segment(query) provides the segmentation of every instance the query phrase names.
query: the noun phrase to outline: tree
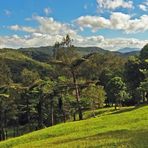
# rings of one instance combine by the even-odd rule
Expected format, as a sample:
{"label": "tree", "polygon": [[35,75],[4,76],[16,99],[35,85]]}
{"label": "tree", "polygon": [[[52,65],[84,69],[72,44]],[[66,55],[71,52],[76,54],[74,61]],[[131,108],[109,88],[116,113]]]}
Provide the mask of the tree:
{"label": "tree", "polygon": [[82,89],[82,96],[87,99],[86,102],[90,104],[90,107],[93,111],[94,116],[95,116],[94,109],[98,108],[103,107],[103,104],[105,100],[106,96],[106,94],[103,87],[101,86],[97,86],[94,84],[89,85],[87,88],[86,87],[83,91]]}
{"label": "tree", "polygon": [[126,94],[126,86],[124,82],[122,81],[121,77],[115,77],[113,78],[108,82],[107,87],[109,93],[109,97],[112,98],[113,102],[114,100],[115,106],[115,110],[119,104],[120,105],[121,105],[121,101],[125,98]]}
{"label": "tree", "polygon": [[145,80],[144,79],[144,76],[142,72],[140,71],[141,63],[140,59],[137,57],[132,57],[134,56],[130,57],[126,64],[125,65],[125,70],[124,75],[125,73],[125,78],[128,88],[129,92],[131,95],[134,101],[136,102],[137,95],[136,92],[137,94],[136,90],[139,86],[141,81]]}
{"label": "tree", "polygon": [[7,111],[11,108],[10,107],[9,105],[11,104],[10,95],[8,93],[9,86],[12,81],[11,78],[11,73],[9,68],[1,58],[0,63],[0,140],[5,140],[6,138],[6,130],[5,130],[7,122],[7,114],[6,116]]}
{"label": "tree", "polygon": [[148,44],[146,44],[142,49],[140,52],[140,58],[141,60],[145,60],[148,59]]}
{"label": "tree", "polygon": [[11,73],[10,69],[4,61],[5,60],[0,59],[0,86],[7,85],[8,85],[12,82],[11,77]]}
{"label": "tree", "polygon": [[104,69],[100,75],[99,80],[99,85],[100,83],[103,87],[104,85],[105,93],[106,91],[106,96],[107,96],[105,101],[106,105],[106,106],[110,106],[110,103],[114,104],[112,102],[112,100],[110,100],[109,93],[107,87],[108,82],[114,77],[114,76],[113,72],[109,69],[105,68],[107,69]]}
{"label": "tree", "polygon": [[23,69],[22,73],[21,71],[22,82],[24,86],[29,86],[33,84],[34,82],[40,78],[40,76],[37,71],[32,71],[25,68],[26,69]]}
{"label": "tree", "polygon": [[64,37],[63,40],[60,44],[58,49],[56,49],[56,60],[51,62],[53,64],[59,65],[65,68],[66,72],[66,76],[68,72],[72,77],[73,84],[75,89],[75,93],[77,105],[79,113],[79,119],[81,120],[83,119],[81,107],[80,102],[80,97],[77,79],[76,70],[77,72],[77,67],[87,59],[85,58],[80,58],[79,55],[74,47],[74,46],[71,45],[71,40],[69,35],[67,35],[65,39]]}
{"label": "tree", "polygon": [[25,68],[21,73],[22,81],[22,87],[24,87],[24,88],[21,94],[20,106],[20,110],[22,114],[21,113],[21,118],[22,124],[28,124],[29,130],[31,130],[31,118],[33,115],[34,109],[36,102],[34,102],[34,98],[35,99],[30,90],[29,90],[31,86],[35,84],[40,78],[40,76],[37,71],[32,71]]}
{"label": "tree", "polygon": [[[140,86],[136,89],[141,93],[142,99],[143,97],[143,102],[147,102],[146,101],[148,102],[148,70],[145,66],[146,69],[141,69],[141,72],[144,74],[145,78],[141,83],[140,81]],[[148,64],[148,62],[146,59],[145,62],[146,63]]]}
{"label": "tree", "polygon": [[139,58],[141,62],[140,67],[139,71],[140,69],[140,71],[144,76],[143,80],[141,81],[139,87],[137,88],[140,92],[144,103],[145,102],[147,101],[148,103],[148,44],[146,44],[142,49],[140,52],[140,54]]}
{"label": "tree", "polygon": [[[120,57],[121,56],[114,55],[116,54],[111,54],[110,52],[108,53],[104,53],[94,52],[90,54],[92,55],[87,58],[88,60],[80,65],[79,68],[79,72],[82,77],[91,80],[89,79],[94,80],[98,80],[100,77],[102,73],[105,69],[108,69],[110,71],[121,71],[123,68],[124,62],[125,64],[125,59]],[[90,55],[89,53],[88,55]]]}

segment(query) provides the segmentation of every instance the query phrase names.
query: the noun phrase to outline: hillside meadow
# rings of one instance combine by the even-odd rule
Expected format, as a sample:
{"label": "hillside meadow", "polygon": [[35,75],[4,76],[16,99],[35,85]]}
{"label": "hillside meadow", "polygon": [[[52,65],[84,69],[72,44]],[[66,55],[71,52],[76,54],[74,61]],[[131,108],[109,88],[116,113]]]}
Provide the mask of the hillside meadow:
{"label": "hillside meadow", "polygon": [[85,114],[86,120],[81,121],[64,123],[47,128],[24,135],[17,138],[13,138],[0,143],[0,148],[32,148],[37,147],[44,148],[48,147],[61,148],[65,148],[72,147],[70,148],[82,147],[80,148],[87,147],[95,147],[108,148],[106,147],[112,148],[116,147],[123,148],[146,148],[148,145],[148,106],[144,106],[140,107],[126,107],[116,111],[112,108],[103,109],[95,110],[96,118],[91,117],[92,112],[86,112]]}

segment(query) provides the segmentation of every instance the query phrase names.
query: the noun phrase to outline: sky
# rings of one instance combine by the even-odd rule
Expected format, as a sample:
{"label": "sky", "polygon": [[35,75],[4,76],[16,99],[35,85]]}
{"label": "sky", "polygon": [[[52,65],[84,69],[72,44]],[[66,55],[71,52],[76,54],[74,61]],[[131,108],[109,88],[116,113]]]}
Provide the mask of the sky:
{"label": "sky", "polygon": [[0,48],[16,48],[27,47],[52,46],[57,41],[61,41],[63,37],[67,34],[69,34],[73,40],[73,44],[76,46],[95,46],[103,48],[107,50],[116,50],[127,47],[136,48],[142,48],[148,41],[148,0],[0,0]]}

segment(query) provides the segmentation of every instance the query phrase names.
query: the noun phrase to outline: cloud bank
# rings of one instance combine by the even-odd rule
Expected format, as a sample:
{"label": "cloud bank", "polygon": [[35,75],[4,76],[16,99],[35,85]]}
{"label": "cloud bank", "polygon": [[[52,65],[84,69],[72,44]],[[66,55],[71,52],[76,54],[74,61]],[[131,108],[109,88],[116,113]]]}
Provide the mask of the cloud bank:
{"label": "cloud bank", "polygon": [[[31,47],[46,46],[51,46],[57,41],[61,41],[64,35],[69,34],[73,39],[75,46],[96,46],[101,47],[108,50],[115,50],[126,47],[138,48],[142,48],[148,41],[147,39],[143,40],[138,39],[134,38],[123,38],[119,37],[115,38],[107,38],[101,35],[93,35],[97,32],[102,29],[108,29],[116,31],[118,30],[123,32],[122,33],[130,34],[134,34],[148,31],[148,24],[147,26],[148,19],[148,15],[144,14],[140,16],[134,17],[126,13],[115,11],[119,8],[128,9],[134,9],[133,1],[129,0],[96,0],[97,4],[97,9],[100,9],[102,11],[106,10],[110,10],[109,16],[101,15],[89,15],[81,16],[77,18],[71,22],[67,23],[63,23],[54,19],[55,18],[47,16],[52,13],[52,9],[48,7],[44,8],[43,12],[44,12],[45,16],[34,15],[30,18],[24,19],[27,21],[34,21],[37,25],[36,27],[19,25],[20,24],[15,24],[5,27],[14,32],[14,35],[4,36],[0,36],[0,48],[10,47],[11,48]],[[148,1],[145,1],[138,6],[141,11],[147,11]],[[86,28],[90,29],[92,33],[88,36],[82,35]],[[87,9],[87,5],[84,5],[84,9]],[[5,12],[8,14],[10,12]],[[22,35],[18,35],[18,33],[21,34]]]}

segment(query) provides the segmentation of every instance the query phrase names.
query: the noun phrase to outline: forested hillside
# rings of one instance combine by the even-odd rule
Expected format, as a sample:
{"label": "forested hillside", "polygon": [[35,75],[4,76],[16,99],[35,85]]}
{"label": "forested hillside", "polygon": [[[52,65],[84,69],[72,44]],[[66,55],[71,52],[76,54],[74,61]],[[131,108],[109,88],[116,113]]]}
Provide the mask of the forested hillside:
{"label": "forested hillside", "polygon": [[[20,48],[19,50],[24,54],[36,60],[43,62],[49,62],[49,60],[52,56],[54,47],[52,46],[46,46],[48,47],[44,47],[28,48]],[[127,58],[130,56],[140,55],[138,54],[141,52],[137,51],[133,51],[131,50],[130,52],[130,48],[127,52],[113,51],[105,50],[101,48],[97,47],[75,47],[75,50],[82,56],[92,53],[107,54],[112,54]]]}
{"label": "forested hillside", "polygon": [[60,42],[56,42],[53,48],[48,47],[25,49],[1,49],[0,52],[0,128],[0,140],[6,140],[7,138],[14,137],[60,123],[71,121],[82,120],[84,119],[84,112],[90,110],[95,118],[95,110],[100,108],[113,107],[117,110],[123,107],[121,106],[135,106],[148,103],[148,44],[140,51],[140,55],[132,56],[128,57],[118,53],[110,52],[104,50],[100,48],[81,48],[75,47],[69,35],[68,35]]}

